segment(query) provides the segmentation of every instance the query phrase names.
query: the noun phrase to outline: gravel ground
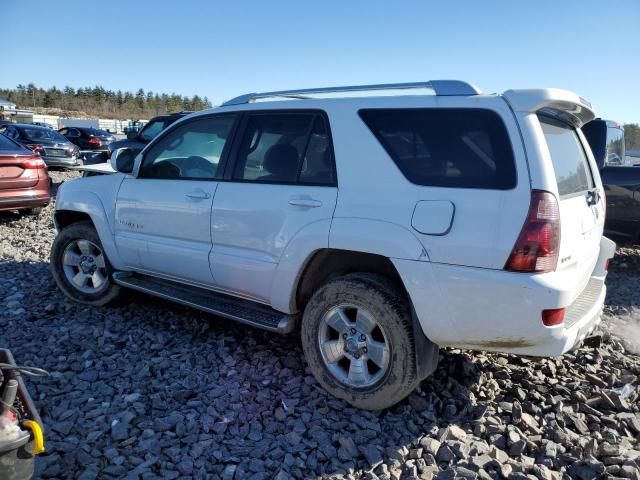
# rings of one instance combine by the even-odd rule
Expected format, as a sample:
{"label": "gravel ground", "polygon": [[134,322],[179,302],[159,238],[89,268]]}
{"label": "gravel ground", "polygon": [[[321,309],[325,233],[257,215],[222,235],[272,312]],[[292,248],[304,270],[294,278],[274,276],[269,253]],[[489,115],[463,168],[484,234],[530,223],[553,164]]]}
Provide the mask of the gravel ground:
{"label": "gravel ground", "polygon": [[[306,368],[297,338],[265,333],[133,292],[116,307],[91,308],[70,302],[56,289],[46,264],[53,235],[50,206],[38,219],[0,213],[0,347],[10,348],[19,363],[42,367],[52,372],[49,378],[28,381],[29,389],[41,412],[46,429],[47,453],[36,460],[39,478],[221,478],[225,479],[306,478],[539,478],[640,478],[640,387],[640,249],[622,248],[610,269],[606,327],[581,348],[558,359],[536,359],[448,350],[442,352],[439,368],[407,400],[383,412],[359,411],[326,395]],[[56,185],[75,174],[51,172]]]}

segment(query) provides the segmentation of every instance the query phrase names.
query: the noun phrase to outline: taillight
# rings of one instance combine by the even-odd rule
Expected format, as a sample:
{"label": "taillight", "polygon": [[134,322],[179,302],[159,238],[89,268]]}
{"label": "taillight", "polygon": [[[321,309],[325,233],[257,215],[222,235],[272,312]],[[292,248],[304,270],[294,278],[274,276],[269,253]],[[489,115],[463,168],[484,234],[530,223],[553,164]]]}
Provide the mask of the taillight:
{"label": "taillight", "polygon": [[22,166],[27,169],[43,169],[47,168],[45,163],[41,158],[37,157],[32,157],[27,159],[26,159],[22,162]]}
{"label": "taillight", "polygon": [[34,144],[27,144],[26,147],[39,154],[40,155],[42,155],[44,152],[44,147],[40,145]]}
{"label": "taillight", "polygon": [[564,322],[565,308],[560,308],[558,309],[550,309],[542,311],[542,321],[545,326],[556,326],[561,324]]}
{"label": "taillight", "polygon": [[608,271],[610,264],[611,259],[609,258],[610,259],[606,259],[604,267],[605,271]]}
{"label": "taillight", "polygon": [[560,217],[558,203],[554,195],[546,191],[532,190],[531,201],[527,216],[517,241],[505,266],[505,270],[520,272],[529,272],[536,273],[554,271],[557,265],[560,240]]}
{"label": "taillight", "polygon": [[98,138],[94,137],[88,140],[88,143],[93,144],[100,144],[100,140]]}

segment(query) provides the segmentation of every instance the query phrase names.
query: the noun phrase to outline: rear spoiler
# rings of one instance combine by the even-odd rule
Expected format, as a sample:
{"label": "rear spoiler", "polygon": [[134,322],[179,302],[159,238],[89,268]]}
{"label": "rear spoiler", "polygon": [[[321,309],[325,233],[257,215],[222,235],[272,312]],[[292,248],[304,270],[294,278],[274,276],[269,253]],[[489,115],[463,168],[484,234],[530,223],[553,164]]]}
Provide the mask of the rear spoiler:
{"label": "rear spoiler", "polygon": [[556,117],[565,122],[569,123],[578,129],[595,118],[595,115],[591,103],[574,93],[563,89],[550,88],[548,89],[535,89],[509,90],[501,94],[514,111],[519,112],[541,113]]}

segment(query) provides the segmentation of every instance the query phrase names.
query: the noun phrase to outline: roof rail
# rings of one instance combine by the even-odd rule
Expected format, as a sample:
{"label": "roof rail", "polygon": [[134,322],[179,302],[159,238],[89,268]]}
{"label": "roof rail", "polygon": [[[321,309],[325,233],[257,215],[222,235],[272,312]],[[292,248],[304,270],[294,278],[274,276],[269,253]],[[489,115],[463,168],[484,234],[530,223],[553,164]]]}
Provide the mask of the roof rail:
{"label": "roof rail", "polygon": [[432,81],[405,83],[348,86],[326,87],[258,93],[251,93],[242,95],[234,98],[223,103],[222,106],[227,106],[244,104],[254,102],[258,99],[277,97],[300,99],[310,98],[307,94],[317,94],[351,92],[359,92],[384,90],[432,89],[436,95],[445,96],[460,96],[477,95],[482,93],[478,88],[471,84],[463,81],[455,80],[430,80]]}

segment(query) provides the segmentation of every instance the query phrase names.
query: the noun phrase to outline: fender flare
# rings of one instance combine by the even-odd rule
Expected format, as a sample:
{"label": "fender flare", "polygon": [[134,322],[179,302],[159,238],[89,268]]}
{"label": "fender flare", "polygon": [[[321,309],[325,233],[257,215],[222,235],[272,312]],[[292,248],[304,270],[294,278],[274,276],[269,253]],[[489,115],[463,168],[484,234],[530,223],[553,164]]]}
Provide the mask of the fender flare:
{"label": "fender flare", "polygon": [[80,190],[75,193],[84,200],[81,202],[75,202],[61,197],[56,203],[55,214],[60,211],[70,211],[84,213],[89,216],[97,232],[108,259],[115,269],[122,269],[124,266],[116,247],[113,234],[104,206],[98,195],[93,192],[85,190]]}
{"label": "fender flare", "polygon": [[352,217],[341,217],[333,219],[329,241],[329,248],[355,251],[380,255],[389,258],[396,258],[414,260],[429,261],[428,253],[416,235],[408,229],[395,223],[380,220]]}

